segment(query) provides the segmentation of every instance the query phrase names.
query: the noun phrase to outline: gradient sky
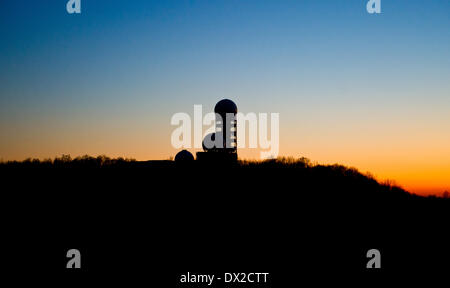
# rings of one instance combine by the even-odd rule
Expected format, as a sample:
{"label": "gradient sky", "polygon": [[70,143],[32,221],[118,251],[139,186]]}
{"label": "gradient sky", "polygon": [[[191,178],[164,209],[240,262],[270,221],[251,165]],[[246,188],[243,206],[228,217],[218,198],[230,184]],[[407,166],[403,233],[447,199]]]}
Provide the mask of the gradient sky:
{"label": "gradient sky", "polygon": [[[323,164],[340,163],[358,168],[362,172],[369,171],[379,179],[392,179],[408,190],[421,194],[440,193],[450,188],[450,0],[382,0],[382,15],[371,15],[366,12],[366,0],[326,0],[266,1],[262,0],[218,1],[82,0],[82,15],[69,15],[65,9],[67,0],[0,0],[0,160],[22,160],[28,157],[45,158],[65,154],[74,156],[87,154],[131,157],[140,160],[168,158],[178,152],[170,145],[170,136],[175,127],[170,125],[170,117],[177,112],[193,113],[193,104],[203,104],[205,113],[211,111],[217,101],[223,98],[234,99],[241,112],[280,112],[280,156],[304,156]],[[260,152],[245,150],[239,152],[241,158],[256,158]]]}

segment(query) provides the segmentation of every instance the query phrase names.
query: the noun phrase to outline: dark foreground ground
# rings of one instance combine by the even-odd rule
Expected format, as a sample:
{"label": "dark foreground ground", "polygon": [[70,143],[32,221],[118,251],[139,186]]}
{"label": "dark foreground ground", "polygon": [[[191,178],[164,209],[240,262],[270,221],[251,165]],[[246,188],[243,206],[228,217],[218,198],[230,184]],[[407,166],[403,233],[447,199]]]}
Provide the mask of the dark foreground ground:
{"label": "dark foreground ground", "polygon": [[[179,165],[171,161],[133,162],[121,161],[91,161],[1,164],[0,171],[2,178],[2,233],[3,243],[2,262],[7,265],[3,272],[18,281],[49,281],[64,287],[67,283],[88,284],[126,284],[128,288],[143,284],[152,287],[205,287],[209,285],[179,283],[180,273],[270,272],[269,284],[229,284],[217,283],[212,287],[288,287],[299,286],[310,279],[319,286],[323,283],[358,279],[363,275],[365,281],[386,281],[387,277],[394,277],[401,281],[419,276],[446,278],[450,270],[449,199],[425,198],[412,195],[399,188],[382,185],[352,169],[339,166],[311,166],[306,161],[253,163],[226,166],[202,165],[195,162]],[[72,248],[80,249],[82,257],[82,270],[66,269],[66,251]],[[367,251],[374,248],[381,252],[381,270],[366,269]]]}

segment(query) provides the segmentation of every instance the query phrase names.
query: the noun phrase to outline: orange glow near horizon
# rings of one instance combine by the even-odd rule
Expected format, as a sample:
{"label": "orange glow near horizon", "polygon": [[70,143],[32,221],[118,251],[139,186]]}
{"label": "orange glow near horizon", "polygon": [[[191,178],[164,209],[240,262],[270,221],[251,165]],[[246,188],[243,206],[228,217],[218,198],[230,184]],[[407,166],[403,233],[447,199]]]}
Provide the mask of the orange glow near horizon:
{"label": "orange glow near horizon", "polygon": [[[445,190],[450,192],[450,134],[445,132],[449,122],[439,122],[440,126],[428,124],[427,129],[420,128],[418,123],[395,121],[390,122],[359,120],[353,119],[366,119],[357,114],[353,115],[347,113],[346,118],[336,116],[329,112],[330,116],[325,119],[306,113],[298,115],[286,112],[280,116],[280,146],[279,157],[309,158],[313,163],[326,164],[340,164],[356,168],[363,173],[370,173],[379,181],[391,180],[408,191],[422,195],[441,195]],[[78,116],[70,121],[33,121],[43,128],[37,131],[19,127],[10,127],[10,129],[20,128],[21,134],[8,129],[0,145],[0,159],[4,161],[13,160],[23,160],[30,157],[42,159],[69,154],[73,157],[85,155],[133,158],[137,160],[161,160],[173,158],[179,150],[172,148],[170,141],[171,134],[175,127],[170,125],[170,113],[160,119],[148,119],[141,117],[145,113],[141,112],[132,117],[123,117],[111,116],[111,121],[99,120],[89,115],[85,117]],[[238,149],[239,159],[257,159],[261,158],[258,149]],[[295,119],[289,119],[289,115],[296,115]],[[196,149],[187,149],[195,154]],[[295,126],[294,123],[304,123]]]}
{"label": "orange glow near horizon", "polygon": [[[273,1],[122,1],[106,6],[97,1],[90,1],[89,12],[73,18],[52,1],[0,1],[3,44],[0,48],[0,161],[55,158],[64,154],[73,157],[85,155],[132,158],[138,160],[162,160],[174,157],[179,150],[171,147],[171,134],[177,128],[170,124],[174,114],[182,112],[194,118],[194,105],[202,105],[202,116],[213,111],[216,103],[222,99],[233,100],[242,114],[279,113],[279,157],[309,158],[313,163],[344,165],[372,175],[381,182],[389,179],[410,192],[425,195],[440,195],[450,189],[450,39],[450,1],[389,1],[389,12],[376,16],[366,13],[363,1]],[[240,159],[260,159],[259,150],[238,149]]]}
{"label": "orange glow near horizon", "polygon": [[[428,161],[409,158],[408,161],[392,158],[387,156],[383,158],[379,155],[375,155],[363,157],[350,157],[343,155],[337,156],[325,155],[320,156],[318,153],[297,153],[285,151],[280,151],[279,157],[291,157],[296,158],[305,157],[309,159],[314,163],[327,165],[330,164],[339,164],[358,169],[362,173],[370,173],[380,182],[388,180],[410,192],[420,195],[434,195],[441,196],[444,191],[450,191],[450,164],[442,165],[445,161],[432,162],[430,158]],[[115,142],[117,149],[113,149],[104,153],[99,153],[100,149],[84,149],[81,147],[63,151],[56,155],[69,154],[73,157],[84,155],[89,155],[93,156],[104,155],[111,157],[117,157],[132,158],[139,161],[154,160],[163,160],[172,159],[178,150],[174,149],[166,150],[164,143],[155,143],[153,151],[149,151],[145,145],[133,145],[133,153],[120,153],[119,149],[126,150],[127,140],[123,142]],[[239,158],[243,160],[259,160],[259,150],[253,149],[241,149],[239,152]],[[41,159],[54,157],[48,152],[35,157]],[[199,149],[187,149],[194,153]]]}

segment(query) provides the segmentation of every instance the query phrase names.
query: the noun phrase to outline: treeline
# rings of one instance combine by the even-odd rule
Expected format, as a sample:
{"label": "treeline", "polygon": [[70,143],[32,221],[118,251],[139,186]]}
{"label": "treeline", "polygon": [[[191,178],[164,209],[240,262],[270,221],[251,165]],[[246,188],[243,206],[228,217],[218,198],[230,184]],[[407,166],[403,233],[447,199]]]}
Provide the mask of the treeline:
{"label": "treeline", "polygon": [[50,159],[50,158],[42,160],[34,158],[35,159],[29,158],[22,161],[0,161],[0,167],[21,167],[19,168],[36,167],[42,168],[49,167],[78,167],[82,168],[87,167],[97,167],[120,166],[129,165],[138,162],[134,159],[118,157],[120,158],[111,158],[104,155],[100,155],[96,157],[86,155],[73,158],[69,155],[63,155],[60,157],[55,157],[54,159]]}
{"label": "treeline", "polygon": [[[371,173],[362,173],[355,168],[337,164],[329,165],[324,165],[313,162],[307,158],[279,157],[281,158],[260,161],[252,160],[239,160],[234,168],[238,169],[249,170],[257,173],[258,169],[274,169],[275,173],[282,173],[285,171],[294,172],[298,179],[303,179],[308,182],[311,179],[318,179],[318,181],[324,181],[332,179],[338,179],[342,182],[348,182],[353,184],[359,184],[361,187],[372,188],[400,195],[404,194],[419,197],[399,187],[393,180],[378,181]],[[119,158],[111,158],[104,155],[100,155],[96,157],[86,155],[73,158],[69,155],[64,155],[51,159],[46,159],[42,160],[29,158],[23,161],[0,161],[0,168],[6,169],[11,168],[81,168],[101,168],[105,167],[116,168],[151,168],[155,169],[166,168],[173,168],[177,167],[176,162],[171,160],[157,161],[137,161],[134,159],[118,157]],[[186,163],[182,167],[186,168],[186,164],[188,169],[195,168],[205,168],[203,164],[193,160],[191,164]],[[426,198],[445,198],[450,199],[448,191],[441,195],[435,196],[429,196]]]}

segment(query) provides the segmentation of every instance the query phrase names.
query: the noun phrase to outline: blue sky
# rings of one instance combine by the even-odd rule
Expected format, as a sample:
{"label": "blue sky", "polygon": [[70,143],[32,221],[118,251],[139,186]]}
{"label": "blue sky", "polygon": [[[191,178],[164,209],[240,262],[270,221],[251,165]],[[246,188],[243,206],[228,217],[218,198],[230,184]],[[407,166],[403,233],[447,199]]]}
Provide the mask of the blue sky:
{"label": "blue sky", "polygon": [[[140,159],[164,159],[175,153],[170,147],[170,116],[179,111],[191,112],[194,104],[202,104],[210,111],[219,98],[233,98],[242,112],[279,112],[281,124],[281,155],[303,155],[324,162],[340,162],[377,171],[384,176],[382,167],[390,163],[372,164],[380,156],[371,156],[373,149],[395,150],[415,139],[431,138],[439,147],[424,142],[410,152],[415,155],[421,151],[441,148],[448,144],[450,93],[450,0],[382,0],[382,15],[367,14],[365,0],[328,0],[266,1],[262,0],[218,1],[132,1],[118,0],[104,1],[82,0],[82,14],[70,15],[65,11],[66,0],[2,0],[0,4],[0,91],[0,158],[7,160],[31,157],[52,157],[62,154],[102,154],[130,156]],[[362,151],[360,157],[353,158],[346,152],[351,143],[375,143],[379,143]],[[347,140],[339,139],[336,148],[324,143],[336,143],[335,130],[340,130]],[[407,131],[407,136],[397,140],[396,131]],[[374,132],[363,140],[364,129]],[[394,146],[384,146],[389,140]],[[422,154],[421,159],[431,155]]]}

